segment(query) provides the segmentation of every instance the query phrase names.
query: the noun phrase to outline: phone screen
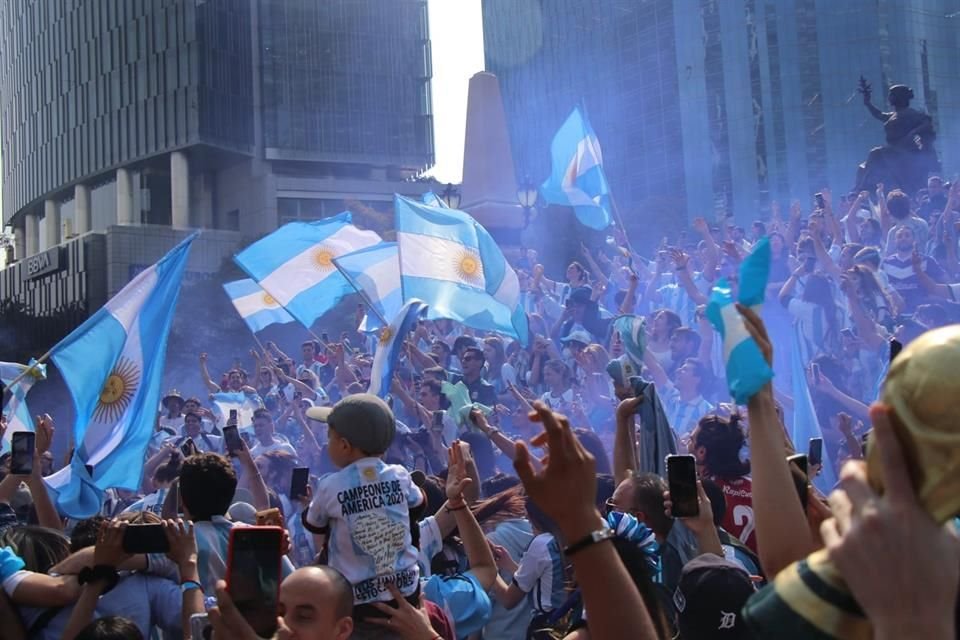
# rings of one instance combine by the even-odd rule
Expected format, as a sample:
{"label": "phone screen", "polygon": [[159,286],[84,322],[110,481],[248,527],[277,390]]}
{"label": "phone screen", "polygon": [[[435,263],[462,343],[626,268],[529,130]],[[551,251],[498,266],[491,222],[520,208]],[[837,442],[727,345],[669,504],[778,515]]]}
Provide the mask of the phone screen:
{"label": "phone screen", "polygon": [[231,424],[237,424],[238,420],[238,409],[230,409],[228,423]]}
{"label": "phone screen", "polygon": [[669,490],[672,504],[672,515],[676,518],[696,517],[699,513],[698,494],[697,490],[696,463],[694,456],[690,455],[668,455],[666,459]]}
{"label": "phone screen", "polygon": [[180,448],[184,458],[187,458],[197,453],[197,449],[195,444],[191,438],[187,438],[183,443]]}
{"label": "phone screen", "polygon": [[822,452],[823,442],[822,438],[812,438],[809,440],[808,451],[808,456],[809,464],[814,465],[818,465],[822,464]]}
{"label": "phone screen", "polygon": [[242,450],[243,446],[238,430],[238,427],[234,425],[228,425],[223,428],[223,434],[227,452],[231,453]]}
{"label": "phone screen", "polygon": [[433,411],[433,424],[434,430],[441,430],[443,427],[443,411]]}
{"label": "phone screen", "polygon": [[134,524],[128,525],[125,531],[122,545],[124,551],[131,554],[162,553],[169,551],[169,544],[161,523],[154,524]]}
{"label": "phone screen", "polygon": [[231,530],[226,574],[227,588],[237,608],[258,635],[262,637],[271,637],[276,630],[278,596],[281,574],[281,559],[282,529],[278,527],[238,527]]}
{"label": "phone screen", "polygon": [[26,431],[13,433],[11,437],[11,448],[12,456],[10,470],[11,475],[28,475],[32,473],[33,469],[33,461],[35,446],[35,433]]}
{"label": "phone screen", "polygon": [[309,478],[309,468],[305,467],[294,468],[292,474],[289,495],[290,499],[296,499],[305,495]]}

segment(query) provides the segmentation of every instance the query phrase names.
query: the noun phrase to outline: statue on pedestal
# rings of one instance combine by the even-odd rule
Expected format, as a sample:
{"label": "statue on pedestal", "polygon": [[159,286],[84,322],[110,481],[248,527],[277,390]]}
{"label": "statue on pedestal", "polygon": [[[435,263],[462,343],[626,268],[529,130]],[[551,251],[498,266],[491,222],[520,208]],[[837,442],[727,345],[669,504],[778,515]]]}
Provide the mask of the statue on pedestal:
{"label": "statue on pedestal", "polygon": [[899,188],[911,195],[925,186],[929,174],[939,172],[941,167],[934,146],[936,136],[931,117],[924,112],[910,107],[910,100],[914,98],[913,90],[904,85],[895,85],[889,88],[888,101],[894,110],[890,112],[883,112],[872,104],[872,86],[861,76],[858,91],[863,96],[864,104],[873,116],[884,123],[886,145],[872,149],[867,158],[858,168],[856,191],[873,191],[878,183],[883,183],[887,189]]}

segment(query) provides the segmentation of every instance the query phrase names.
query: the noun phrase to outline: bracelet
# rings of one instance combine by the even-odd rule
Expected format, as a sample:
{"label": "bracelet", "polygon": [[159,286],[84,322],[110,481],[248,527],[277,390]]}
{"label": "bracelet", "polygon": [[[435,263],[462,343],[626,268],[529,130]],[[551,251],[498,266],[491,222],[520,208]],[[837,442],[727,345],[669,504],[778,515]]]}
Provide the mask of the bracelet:
{"label": "bracelet", "polygon": [[115,567],[106,565],[97,565],[93,567],[85,567],[79,572],[77,580],[80,585],[93,583],[101,580],[105,582],[103,594],[107,593],[115,587],[119,579],[118,573]]}
{"label": "bracelet", "polygon": [[202,590],[202,586],[199,582],[192,580],[184,580],[180,585],[180,589],[182,594],[194,589],[198,589]]}
{"label": "bracelet", "polygon": [[598,543],[612,539],[615,535],[615,532],[606,526],[605,528],[594,531],[578,541],[571,544],[564,549],[564,556],[571,556],[586,548],[594,545]]}

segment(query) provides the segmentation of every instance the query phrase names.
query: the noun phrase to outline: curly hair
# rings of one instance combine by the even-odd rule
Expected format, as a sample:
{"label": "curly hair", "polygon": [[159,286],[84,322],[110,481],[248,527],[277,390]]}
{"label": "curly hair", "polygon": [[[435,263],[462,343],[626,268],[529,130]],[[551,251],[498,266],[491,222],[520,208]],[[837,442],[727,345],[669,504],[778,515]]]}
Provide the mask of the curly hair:
{"label": "curly hair", "polygon": [[208,521],[214,516],[225,514],[231,503],[237,486],[237,477],[232,465],[225,457],[211,453],[202,453],[189,457],[182,465],[180,477],[180,485],[181,501],[194,521]]}
{"label": "curly hair", "polygon": [[708,415],[700,420],[694,435],[694,447],[705,449],[704,465],[708,474],[724,479],[732,479],[742,477],[750,472],[750,463],[740,460],[740,452],[746,440],[744,431],[740,424],[740,415],[734,414],[728,419],[715,415]]}

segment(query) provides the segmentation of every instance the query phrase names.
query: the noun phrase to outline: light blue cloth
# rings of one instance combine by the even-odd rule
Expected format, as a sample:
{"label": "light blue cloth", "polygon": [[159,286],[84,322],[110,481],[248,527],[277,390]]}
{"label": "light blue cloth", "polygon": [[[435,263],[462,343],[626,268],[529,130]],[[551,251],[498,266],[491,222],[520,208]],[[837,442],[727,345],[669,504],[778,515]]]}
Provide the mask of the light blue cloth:
{"label": "light blue cloth", "polygon": [[403,307],[387,328],[383,330],[375,353],[371,371],[371,380],[368,393],[384,398],[390,391],[394,369],[399,360],[405,341],[406,337],[415,326],[418,320],[426,309],[426,305],[419,300],[411,299]]}
{"label": "light blue cloth", "polygon": [[282,324],[295,321],[294,317],[289,314],[277,301],[253,280],[248,278],[222,284],[224,289],[230,299],[232,304],[251,331],[255,333],[273,324]]}
{"label": "light blue cloth", "polygon": [[550,177],[541,186],[540,192],[547,203],[573,207],[578,220],[585,226],[599,230],[609,227],[612,222],[610,192],[603,168],[602,154],[599,142],[582,108],[576,107],[554,136],[551,145],[552,168]]}
{"label": "light blue cloth", "polygon": [[403,294],[401,285],[397,242],[384,242],[379,244],[344,255],[334,259],[334,263],[339,271],[361,295],[368,306],[372,307],[374,313],[367,313],[359,326],[359,331],[368,332],[383,328],[384,320],[388,323],[397,316],[403,304]]}
{"label": "light blue cloth", "polygon": [[[34,421],[26,402],[27,394],[34,383],[46,379],[46,364],[37,364],[30,373],[24,376],[12,387],[8,387],[9,399],[3,409],[8,421],[7,428],[0,443],[0,454],[10,451],[10,441],[14,432],[34,432]],[[28,365],[6,362],[0,362],[0,378],[6,386],[14,380],[24,371],[37,362],[32,358]]]}
{"label": "light blue cloth", "polygon": [[491,613],[491,600],[472,572],[468,571],[447,577],[433,574],[424,584],[423,589],[425,597],[447,611],[454,623],[458,640],[464,640],[470,635],[479,631],[489,621]]}
{"label": "light blue cloth", "polygon": [[[44,479],[61,514],[80,519],[92,516],[100,510],[103,491],[109,488],[139,489],[147,447],[153,434],[163,378],[167,341],[192,243],[196,236],[194,232],[158,262],[140,273],[98,311],[53,348],[51,357],[61,374],[74,403],[73,441],[78,444],[71,465]],[[84,465],[94,466],[93,479],[85,472]]]}
{"label": "light blue cloth", "polygon": [[527,319],[520,300],[519,280],[497,244],[486,230],[469,215],[461,211],[428,206],[397,195],[395,199],[396,229],[404,300],[419,299],[429,305],[429,319],[448,318],[475,329],[498,332],[518,339],[524,346],[528,341]]}

